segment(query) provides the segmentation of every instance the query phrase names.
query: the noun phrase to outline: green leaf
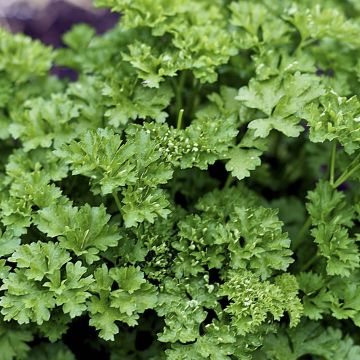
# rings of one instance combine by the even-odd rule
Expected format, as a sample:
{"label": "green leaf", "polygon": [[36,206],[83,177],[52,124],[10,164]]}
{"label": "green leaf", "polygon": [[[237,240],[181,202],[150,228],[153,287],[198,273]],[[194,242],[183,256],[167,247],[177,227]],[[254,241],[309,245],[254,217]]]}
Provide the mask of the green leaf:
{"label": "green leaf", "polygon": [[157,293],[154,286],[150,284],[144,279],[143,274],[140,270],[140,268],[130,267],[125,268],[115,269],[110,270],[109,275],[115,280],[119,286],[119,289],[112,292],[111,295],[111,306],[119,309],[121,313],[125,313],[129,317],[136,313],[143,313],[146,309],[153,308],[157,302]]}
{"label": "green leaf", "polygon": [[30,322],[35,322],[40,325],[45,321],[50,320],[50,310],[54,308],[56,304],[54,295],[50,293],[38,283],[29,280],[25,274],[25,270],[22,269],[10,274],[7,278],[3,280],[3,284],[1,289],[6,291],[0,300],[1,312],[3,314],[6,321],[15,320],[20,324],[27,324]]}
{"label": "green leaf", "polygon": [[333,189],[328,182],[320,181],[314,191],[309,192],[307,208],[312,218],[312,223],[315,227],[310,231],[318,247],[319,253],[326,258],[327,262],[326,270],[329,275],[334,275],[349,276],[353,270],[360,266],[360,254],[356,243],[357,239],[351,238],[349,234],[349,228],[353,225],[354,209],[348,205],[345,199],[345,195]]}
{"label": "green leaf", "polygon": [[29,353],[25,359],[28,360],[76,360],[75,356],[70,350],[67,346],[60,342],[52,344],[43,343],[34,347]]}
{"label": "green leaf", "polygon": [[141,288],[142,283],[143,284],[147,282],[144,278],[144,274],[141,272],[139,267],[135,268],[136,267],[128,267],[124,268],[116,268],[110,270],[109,274],[112,279],[117,282],[120,288],[127,292],[131,294],[135,291]]}
{"label": "green leaf", "polygon": [[146,221],[153,223],[158,216],[165,218],[172,212],[167,208],[170,204],[165,194],[162,190],[152,190],[144,191],[139,189],[136,191],[132,188],[122,192],[124,196],[122,211],[126,227],[133,227],[140,223]]}
{"label": "green leaf", "polygon": [[289,359],[294,360],[310,355],[322,358],[328,360],[334,359],[349,360],[356,359],[360,354],[360,347],[354,344],[354,341],[348,336],[343,336],[340,330],[330,327],[325,328],[314,322],[302,322],[295,328],[286,330],[283,326],[277,334],[271,334],[265,338],[264,344],[262,350],[266,359],[281,360]]}
{"label": "green leaf", "polygon": [[34,243],[22,245],[17,251],[16,250],[8,260],[12,262],[16,262],[17,268],[25,268],[25,275],[32,280],[42,280],[45,276],[52,275],[71,259],[69,253],[61,248],[58,243],[52,243],[34,242]]}
{"label": "green leaf", "polygon": [[302,11],[295,11],[289,19],[297,28],[303,41],[311,39],[323,39],[328,37],[345,43],[357,45],[359,44],[359,39],[355,36],[359,28],[358,24],[349,19],[346,19],[342,11],[336,7],[314,6]]}
{"label": "green leaf", "polygon": [[115,322],[123,319],[118,309],[111,307],[110,303],[108,298],[92,296],[91,301],[88,305],[88,309],[90,313],[91,317],[88,325],[94,326],[99,332],[99,336],[103,339],[108,341],[110,340],[114,341],[114,337],[119,331],[119,329]]}
{"label": "green leaf", "polygon": [[99,336],[106,340],[114,340],[114,336],[119,332],[119,327],[114,323],[117,321],[122,319],[121,313],[116,309],[110,306],[110,301],[109,297],[112,285],[114,281],[109,275],[108,267],[103,263],[102,267],[97,268],[94,273],[95,282],[91,286],[91,291],[97,294],[96,295],[92,295],[87,304],[88,310],[90,314],[90,319],[89,324],[99,330]]}
{"label": "green leaf", "polygon": [[50,100],[46,100],[42,98],[33,99],[29,100],[24,104],[24,108],[16,109],[13,114],[14,120],[8,129],[13,138],[20,139],[23,143],[24,150],[27,151],[41,147],[48,148],[53,145],[58,146],[76,137],[81,128],[79,130],[79,124],[74,121],[79,121],[80,111],[80,106],[65,95],[61,94],[53,94]]}
{"label": "green leaf", "polygon": [[96,32],[93,28],[85,24],[79,24],[74,26],[73,26],[71,30],[65,34],[63,38],[64,44],[65,44],[69,47],[75,49],[77,49],[81,48],[82,49],[87,47],[94,36]]}
{"label": "green leaf", "polygon": [[45,322],[40,325],[36,325],[39,331],[45,338],[45,336],[53,343],[60,340],[64,334],[68,331],[71,324],[71,319],[69,315],[63,313],[62,309],[57,308],[52,311],[49,321]]}
{"label": "green leaf", "polygon": [[13,231],[7,229],[3,232],[4,233],[0,232],[0,257],[1,257],[12,254],[19,246],[21,241],[20,237],[16,235]]}
{"label": "green leaf", "polygon": [[70,262],[66,264],[66,278],[62,281],[60,271],[47,277],[49,281],[44,283],[44,287],[46,287],[56,295],[56,305],[62,306],[64,313],[67,314],[72,318],[79,316],[87,309],[86,304],[86,300],[92,295],[88,291],[91,284],[94,280],[92,275],[85,277],[82,276],[87,272],[87,268],[83,267],[80,261],[79,261],[74,264]]}
{"label": "green leaf", "polygon": [[300,120],[299,116],[305,105],[312,102],[324,94],[324,88],[319,84],[319,79],[312,75],[308,74],[301,74],[297,72],[294,74],[274,77],[268,80],[263,81],[259,81],[254,78],[251,79],[248,86],[240,89],[237,98],[248,107],[261,110],[268,117],[264,118],[255,119],[251,121],[248,127],[255,130],[255,136],[260,137],[267,137],[272,129],[275,129],[290,137],[298,137],[303,128],[297,124]]}
{"label": "green leaf", "polygon": [[301,113],[301,116],[306,119],[310,127],[310,139],[314,142],[323,142],[326,140],[337,140],[343,145],[346,152],[352,154],[355,150],[359,149],[359,138],[360,102],[356,95],[349,98],[342,97],[333,91],[329,91],[325,96],[321,97],[319,102],[312,103],[305,107]]}
{"label": "green leaf", "polygon": [[298,137],[303,130],[303,129],[298,123],[298,118],[290,118],[284,119],[280,117],[272,117],[264,119],[257,119],[250,122],[247,128],[255,129],[254,136],[263,138],[267,137],[272,129],[278,130],[280,132],[289,137]]}
{"label": "green leaf", "polygon": [[9,274],[11,269],[10,267],[6,265],[6,260],[4,259],[0,259],[0,279],[5,279]]}
{"label": "green leaf", "polygon": [[168,112],[164,111],[169,104],[173,95],[172,89],[167,85],[163,84],[157,89],[149,88],[138,85],[133,92],[124,86],[124,80],[122,79],[121,83],[112,85],[112,87],[106,86],[103,91],[103,94],[111,99],[108,110],[106,111],[105,116],[109,118],[109,124],[117,128],[127,124],[130,120],[143,119],[152,119],[162,124],[168,116]]}
{"label": "green leaf", "polygon": [[109,194],[114,190],[121,186],[134,183],[136,179],[134,172],[135,166],[131,161],[136,149],[132,143],[122,144],[121,137],[109,129],[99,129],[95,132],[88,132],[82,137],[80,141],[74,141],[54,153],[70,164],[74,175],[81,174],[91,178],[92,188],[95,193]]}
{"label": "green leaf", "polygon": [[238,95],[236,99],[244,103],[247,107],[261,110],[262,112],[270,117],[274,109],[284,95],[284,89],[282,89],[281,82],[282,81],[281,77],[276,77],[270,80],[261,82],[256,81],[254,78],[250,80],[249,85],[240,89]]}
{"label": "green leaf", "polygon": [[[157,302],[157,292],[154,286],[147,282],[139,268],[132,267],[114,268],[109,271],[104,264],[102,268],[98,268],[95,273],[95,282],[92,287],[92,291],[96,292],[98,296],[92,296],[88,304],[88,308],[91,314],[90,325],[95,326],[100,332],[100,336],[107,340],[114,340],[114,335],[118,333],[119,329],[115,322],[120,321],[124,322],[131,326],[137,325],[140,313],[143,313],[146,309],[153,308]],[[111,291],[111,287],[114,279],[118,285],[119,289]]]}
{"label": "green leaf", "polygon": [[232,355],[245,359],[249,359],[249,353],[245,348],[242,342],[241,338],[237,337],[236,335],[228,325],[214,323],[207,326],[205,334],[197,339],[197,341],[191,344],[186,344],[176,343],[172,344],[171,348],[165,351],[168,359],[180,360],[190,355],[192,359],[200,360],[208,358],[212,358],[222,360],[227,360]]}
{"label": "green leaf", "polygon": [[33,335],[29,329],[22,329],[18,326],[11,325],[2,321],[0,323],[0,341],[1,355],[3,360],[24,359],[29,351],[30,349],[29,343],[33,340]]}
{"label": "green leaf", "polygon": [[250,176],[250,171],[254,169],[261,164],[260,156],[262,153],[261,151],[254,149],[243,149],[233,148],[229,153],[230,160],[226,164],[226,170],[231,171],[232,175],[236,177],[240,180],[244,179],[246,177]]}
{"label": "green leaf", "polygon": [[327,259],[327,265],[326,270],[329,275],[334,275],[349,276],[353,270],[360,266],[360,256],[357,244],[356,243],[357,239],[351,239],[346,228],[337,226],[332,224],[321,224],[316,228],[311,230],[311,232],[318,246],[320,254]]}
{"label": "green leaf", "polygon": [[317,320],[322,319],[323,315],[329,313],[329,310],[334,300],[334,295],[327,289],[327,285],[325,280],[322,275],[311,272],[302,272],[297,276],[297,280],[299,284],[299,287],[305,295],[303,299],[304,315],[313,320]]}
{"label": "green leaf", "polygon": [[200,325],[205,319],[207,315],[205,308],[211,308],[215,307],[216,299],[216,294],[211,292],[211,287],[207,286],[206,281],[194,278],[186,284],[174,279],[166,278],[162,290],[159,295],[159,298],[156,310],[159,316],[164,316],[164,320],[166,325],[162,332],[158,336],[159,340],[163,342],[169,342],[174,343],[178,341],[182,343],[191,342],[200,337],[199,330]]}
{"label": "green leaf", "polygon": [[99,259],[99,252],[103,252],[109,247],[116,246],[121,237],[115,225],[107,225],[111,216],[107,214],[104,206],[96,207],[92,207],[87,204],[80,208],[68,206],[53,206],[39,211],[35,221],[40,231],[44,232],[51,237],[58,237],[60,246],[73,252],[78,256],[84,256],[86,260],[89,264]]}
{"label": "green leaf", "polygon": [[238,334],[243,335],[251,331],[268,320],[268,314],[271,314],[275,321],[279,321],[286,311],[290,317],[290,327],[297,326],[302,313],[302,306],[300,301],[297,297],[298,287],[296,280],[291,274],[284,274],[274,279],[276,284],[272,284],[268,281],[260,281],[257,276],[245,271],[243,272],[233,272],[229,273],[229,279],[221,286],[219,295],[226,296],[230,299],[230,304],[226,307],[225,312],[229,313],[232,317],[232,322]]}
{"label": "green leaf", "polygon": [[45,46],[39,41],[35,41],[21,34],[14,35],[9,33],[6,29],[0,29],[0,55],[1,53],[0,68],[0,72],[6,72],[13,82],[18,83],[23,83],[35,76],[43,76],[51,69],[53,55],[50,48]]}

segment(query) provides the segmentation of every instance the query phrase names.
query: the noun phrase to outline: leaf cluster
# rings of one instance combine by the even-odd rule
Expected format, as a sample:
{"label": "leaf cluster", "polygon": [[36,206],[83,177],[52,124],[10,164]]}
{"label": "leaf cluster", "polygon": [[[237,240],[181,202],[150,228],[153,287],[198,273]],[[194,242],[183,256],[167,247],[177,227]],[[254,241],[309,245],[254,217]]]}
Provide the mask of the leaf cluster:
{"label": "leaf cluster", "polygon": [[[0,316],[0,360],[72,360],[84,358],[74,344],[77,339],[107,359],[232,360],[360,359],[360,252],[360,198],[359,194],[360,168],[360,64],[360,7],[356,0],[255,0],[94,0],[94,4],[122,14],[117,26],[100,36],[88,25],[78,25],[63,36],[64,48],[53,49],[23,35],[0,30]],[[51,76],[52,66],[67,66],[78,73],[76,82]],[[85,324],[84,333],[76,331],[79,323]],[[91,330],[96,336],[84,339]]]}

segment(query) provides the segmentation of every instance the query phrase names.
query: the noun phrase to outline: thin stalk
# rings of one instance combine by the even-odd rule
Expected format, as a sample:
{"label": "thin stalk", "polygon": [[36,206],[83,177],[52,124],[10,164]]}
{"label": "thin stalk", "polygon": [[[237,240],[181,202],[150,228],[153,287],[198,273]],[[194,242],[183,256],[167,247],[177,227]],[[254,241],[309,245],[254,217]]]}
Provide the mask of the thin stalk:
{"label": "thin stalk", "polygon": [[178,114],[177,125],[177,129],[181,129],[182,127],[182,123],[184,111],[184,109],[180,109],[179,113]]}
{"label": "thin stalk", "polygon": [[330,183],[333,187],[334,184],[335,172],[336,152],[336,147],[337,145],[335,141],[334,141],[332,145],[332,149],[330,163]]}
{"label": "thin stalk", "polygon": [[360,154],[358,155],[357,155],[344,172],[344,173],[340,175],[336,181],[334,182],[333,187],[334,189],[341,185],[344,182],[356,171],[359,169],[360,163],[359,164],[360,158]]}
{"label": "thin stalk", "polygon": [[308,39],[304,41],[302,41],[301,46],[303,48],[312,44],[318,41],[316,38],[311,38],[309,39]]}
{"label": "thin stalk", "polygon": [[178,82],[175,82],[174,80],[174,86],[176,101],[176,113],[179,113],[180,111],[183,107],[183,95],[184,87],[186,79],[186,75],[185,71],[180,73]]}
{"label": "thin stalk", "polygon": [[294,251],[298,248],[302,241],[305,235],[308,231],[311,225],[311,218],[309,215],[306,220],[300,230],[298,234],[293,243],[293,251]]}
{"label": "thin stalk", "polygon": [[349,170],[344,172],[335,182],[333,185],[333,188],[337,188],[338,187],[344,182],[354,173],[358,170],[360,169],[360,164],[357,164],[356,166]]}
{"label": "thin stalk", "polygon": [[314,38],[309,38],[311,39],[308,39],[304,40],[302,38],[298,46],[295,51],[295,54],[297,54],[304,48],[316,42],[318,40]]}
{"label": "thin stalk", "polygon": [[[360,169],[360,163],[356,164],[360,159],[358,155],[350,165],[348,170],[346,170],[335,182],[335,174],[336,152],[336,142],[332,143],[332,148],[330,162],[330,183],[335,190],[338,187],[344,182],[355,172]],[[309,215],[299,232],[293,243],[293,252],[297,249],[301,243],[305,235],[309,230],[311,226],[311,218]],[[314,256],[307,261],[304,265],[301,270],[303,271],[309,268],[316,260],[319,257],[315,254]]]}
{"label": "thin stalk", "polygon": [[120,213],[121,211],[122,206],[117,193],[116,191],[113,191],[112,194],[114,198],[116,204],[119,211]]}
{"label": "thin stalk", "polygon": [[191,106],[191,111],[189,112],[190,116],[189,115],[190,119],[193,119],[195,115],[195,113],[199,105],[200,101],[200,96],[199,96],[201,85],[200,81],[194,77],[193,80],[193,85],[192,98],[193,100]]}
{"label": "thin stalk", "polygon": [[227,178],[224,186],[223,189],[225,189],[229,188],[232,183],[234,179],[234,178],[231,174],[230,172]]}
{"label": "thin stalk", "polygon": [[281,136],[280,132],[274,132],[273,134],[274,138],[273,149],[273,153],[275,157],[278,157],[278,154],[281,141]]}
{"label": "thin stalk", "polygon": [[314,264],[315,261],[319,258],[317,254],[316,254],[310,258],[301,268],[302,273],[304,271],[305,271]]}

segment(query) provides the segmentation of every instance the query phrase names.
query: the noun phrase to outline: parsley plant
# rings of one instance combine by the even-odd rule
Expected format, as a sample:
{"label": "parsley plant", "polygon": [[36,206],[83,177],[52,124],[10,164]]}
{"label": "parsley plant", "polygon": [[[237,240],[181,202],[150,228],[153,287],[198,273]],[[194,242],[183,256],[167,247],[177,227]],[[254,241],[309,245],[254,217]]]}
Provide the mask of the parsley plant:
{"label": "parsley plant", "polygon": [[[84,358],[68,337],[75,336],[77,323],[85,324],[83,344],[101,353],[104,359],[191,360],[213,359],[295,360],[299,359],[360,360],[360,191],[360,2],[356,0],[95,0],[95,5],[122,13],[118,26],[100,37],[87,25],[77,25],[63,37],[66,47],[56,50],[23,36],[0,30],[0,327],[0,360],[71,360]],[[77,81],[72,82],[49,75],[53,65],[70,67],[78,73]],[[85,338],[92,330],[97,338]]]}

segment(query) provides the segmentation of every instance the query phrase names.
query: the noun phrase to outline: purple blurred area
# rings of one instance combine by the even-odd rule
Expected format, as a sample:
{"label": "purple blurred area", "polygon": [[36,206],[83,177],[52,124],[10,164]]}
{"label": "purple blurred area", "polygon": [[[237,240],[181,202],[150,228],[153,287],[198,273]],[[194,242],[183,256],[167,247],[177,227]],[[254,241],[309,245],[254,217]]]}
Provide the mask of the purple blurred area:
{"label": "purple blurred area", "polygon": [[113,27],[117,22],[119,17],[118,15],[102,9],[94,9],[91,5],[91,0],[0,0],[0,26],[6,27],[15,32],[20,32],[41,40],[45,43],[57,47],[62,46],[61,36],[75,24],[80,23],[85,23],[94,27],[98,33],[102,33]]}

